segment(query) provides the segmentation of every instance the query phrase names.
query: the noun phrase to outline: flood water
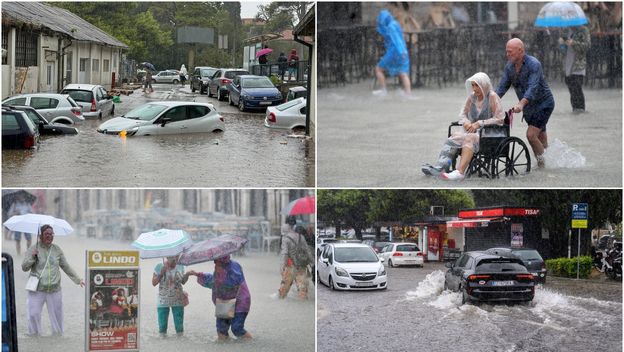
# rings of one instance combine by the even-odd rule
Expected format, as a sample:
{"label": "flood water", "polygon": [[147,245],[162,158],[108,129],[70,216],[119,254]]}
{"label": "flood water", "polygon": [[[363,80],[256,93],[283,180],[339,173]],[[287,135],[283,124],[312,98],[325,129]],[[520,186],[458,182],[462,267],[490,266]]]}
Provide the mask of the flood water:
{"label": "flood water", "polygon": [[[174,337],[173,320],[169,319],[169,338],[159,338],[156,310],[157,288],[151,285],[152,272],[159,259],[141,260],[140,315],[140,350],[145,351],[187,351],[216,350],[236,352],[241,351],[292,351],[315,352],[315,300],[314,287],[311,282],[308,300],[299,300],[294,285],[286,299],[280,300],[276,297],[280,282],[278,255],[274,253],[249,252],[246,256],[232,257],[242,266],[252,299],[250,312],[244,325],[254,338],[251,342],[232,341],[225,343],[217,343],[214,313],[214,306],[211,300],[211,290],[198,285],[192,276],[183,288],[189,293],[190,304],[185,308],[184,325],[184,337]],[[27,335],[26,306],[26,292],[23,288],[28,275],[20,269],[23,256],[16,256],[14,241],[3,240],[3,250],[14,257],[18,337],[19,351],[67,352],[84,350],[85,336],[85,290],[76,285],[62,272],[62,282],[65,332],[63,337],[52,337],[46,307],[42,313],[43,337],[31,337]],[[54,242],[62,248],[69,263],[81,277],[85,276],[85,250],[133,249],[127,242],[87,239],[71,235],[66,237],[56,237]],[[209,262],[185,267],[189,270],[212,272],[215,264]]]}
{"label": "flood water", "polygon": [[[528,175],[512,178],[503,178],[496,180],[474,177],[458,183],[425,176],[420,169],[423,163],[434,163],[447,136],[449,123],[457,120],[466,98],[466,91],[464,85],[442,88],[422,88],[412,90],[413,99],[402,99],[396,86],[390,88],[388,97],[378,97],[371,94],[370,82],[318,90],[318,169],[318,186],[326,187],[622,187],[622,89],[584,89],[588,113],[572,115],[567,87],[556,83],[550,84],[557,104],[547,126],[549,140],[565,146],[585,158],[584,162],[564,167],[551,161],[569,155],[560,150],[549,158],[545,169],[535,169],[536,162],[526,138],[527,125],[517,113],[510,134],[524,140],[531,154],[533,168]],[[502,99],[503,109],[508,109],[518,102],[511,89]]]}
{"label": "flood water", "polygon": [[4,187],[286,187],[314,187],[315,167],[314,140],[288,137],[291,131],[264,128],[264,113],[241,113],[235,108],[199,93],[191,93],[188,85],[184,88],[166,84],[154,84],[155,93],[144,95],[140,89],[128,96],[121,96],[122,104],[116,104],[115,115],[119,116],[137,106],[153,100],[190,100],[213,103],[225,119],[226,131],[222,133],[209,133],[163,136],[131,137],[125,138],[97,133],[96,129],[103,121],[87,120],[76,125],[80,133],[75,136],[43,137],[39,149],[34,151],[10,150],[2,152],[2,183]]}
{"label": "flood water", "polygon": [[620,282],[585,280],[547,279],[547,284],[538,286],[534,300],[528,304],[505,305],[497,304],[461,305],[461,297],[459,293],[444,290],[444,266],[430,263],[423,268],[388,268],[388,289],[384,291],[360,292],[333,292],[324,286],[319,286],[318,299],[318,352],[348,349],[363,351],[376,351],[380,340],[386,350],[407,350],[444,351],[454,350],[491,352],[498,351],[510,352],[521,351],[590,351],[601,350],[622,351],[622,287]]}

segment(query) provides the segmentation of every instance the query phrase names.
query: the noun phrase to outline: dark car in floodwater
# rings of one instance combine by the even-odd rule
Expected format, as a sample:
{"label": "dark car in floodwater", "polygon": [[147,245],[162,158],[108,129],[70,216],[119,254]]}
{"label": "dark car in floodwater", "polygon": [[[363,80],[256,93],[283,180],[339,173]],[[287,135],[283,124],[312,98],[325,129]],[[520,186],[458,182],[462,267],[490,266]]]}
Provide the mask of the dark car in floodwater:
{"label": "dark car in floodwater", "polygon": [[3,106],[2,109],[2,149],[31,149],[39,147],[39,132],[37,128],[29,118],[25,112],[16,110],[11,107]]}
{"label": "dark car in floodwater", "polygon": [[446,273],[444,287],[453,291],[459,291],[462,295],[462,304],[469,302],[525,302],[532,301],[534,297],[535,281],[534,276],[529,272],[520,259],[512,255],[494,255],[483,252],[465,252],[454,262],[448,262],[444,265],[449,268]]}
{"label": "dark car in floodwater", "polygon": [[73,127],[58,123],[50,123],[40,114],[34,108],[26,106],[13,106],[12,108],[16,110],[23,111],[29,118],[38,128],[40,135],[59,135],[72,134],[70,135],[78,134],[78,130],[74,127]]}
{"label": "dark car in floodwater", "polygon": [[491,248],[486,251],[488,253],[498,255],[500,254],[507,255],[511,254],[517,256],[523,263],[530,273],[534,275],[536,282],[544,284],[546,281],[547,271],[545,262],[537,250],[528,248],[511,248],[500,247],[496,248]]}

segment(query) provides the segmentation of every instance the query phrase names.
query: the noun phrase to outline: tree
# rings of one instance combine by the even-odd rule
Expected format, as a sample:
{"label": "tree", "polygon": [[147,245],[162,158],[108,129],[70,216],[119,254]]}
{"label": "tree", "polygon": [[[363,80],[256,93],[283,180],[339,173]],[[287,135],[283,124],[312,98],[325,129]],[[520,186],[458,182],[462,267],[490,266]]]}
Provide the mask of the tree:
{"label": "tree", "polygon": [[319,220],[336,227],[336,234],[340,234],[340,229],[342,225],[349,227],[353,227],[356,232],[356,236],[361,239],[361,230],[368,226],[367,215],[369,208],[369,195],[370,191],[362,190],[319,190],[317,198],[317,215]]}
{"label": "tree", "polygon": [[297,23],[303,19],[311,2],[273,2],[267,5],[259,5],[259,11],[256,17],[257,19],[265,21],[265,32],[271,32],[278,33],[284,30],[293,28]]}

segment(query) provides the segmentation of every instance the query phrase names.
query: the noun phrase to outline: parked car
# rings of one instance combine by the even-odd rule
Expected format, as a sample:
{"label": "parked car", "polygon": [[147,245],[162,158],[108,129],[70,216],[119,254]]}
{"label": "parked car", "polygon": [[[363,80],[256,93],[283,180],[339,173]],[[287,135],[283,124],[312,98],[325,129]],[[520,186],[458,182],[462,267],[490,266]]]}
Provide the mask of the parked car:
{"label": "parked car", "polygon": [[105,88],[100,85],[86,84],[69,84],[62,89],[61,94],[67,94],[77,103],[82,107],[82,113],[85,118],[96,118],[101,119],[105,115],[114,115],[115,106],[113,102],[113,97],[107,92]]}
{"label": "parked car", "polygon": [[264,125],[265,127],[274,128],[297,129],[304,129],[306,124],[306,111],[307,107],[305,98],[299,98],[277,106],[267,108]]}
{"label": "parked car", "polygon": [[322,252],[322,251],[327,244],[330,243],[334,243],[338,242],[338,240],[334,238],[321,238],[317,237],[316,242],[316,254],[318,258]]}
{"label": "parked car", "polygon": [[306,98],[307,100],[307,90],[305,87],[301,86],[295,86],[289,88],[285,101],[286,102],[299,98]]}
{"label": "parked car", "polygon": [[239,75],[233,79],[232,83],[228,87],[229,92],[228,97],[230,105],[237,105],[240,111],[244,111],[248,109],[265,109],[270,106],[281,104],[283,98],[279,90],[273,84],[269,78],[265,76],[245,75]]}
{"label": "parked car", "polygon": [[415,243],[400,242],[398,243],[389,243],[379,252],[378,256],[386,262],[392,267],[403,265],[414,265],[422,267],[424,266],[424,259],[423,254]]}
{"label": "parked car", "polygon": [[98,132],[109,134],[119,134],[123,131],[127,136],[142,135],[155,135],[225,131],[224,118],[216,110],[212,104],[183,101],[161,101],[142,105],[119,117],[114,118],[105,122],[98,127]]}
{"label": "parked car", "polygon": [[167,70],[165,71],[161,71],[157,74],[152,76],[152,82],[155,83],[168,83],[177,84],[181,81],[180,80],[179,74],[175,71],[171,70]]}
{"label": "parked car", "polygon": [[317,261],[317,276],[320,282],[328,286],[333,290],[362,290],[383,289],[387,289],[387,277],[385,268],[382,259],[378,258],[370,246],[364,244],[346,243],[328,243],[323,250]]}
{"label": "parked car", "polygon": [[208,94],[209,98],[216,94],[217,99],[221,101],[226,99],[228,96],[228,86],[236,76],[241,75],[247,75],[250,73],[248,71],[241,69],[222,69],[217,70],[211,78],[209,83]]}
{"label": "parked car", "polygon": [[191,76],[190,84],[192,93],[199,89],[200,94],[203,94],[207,92],[209,84],[211,78],[215,73],[219,69],[205,66],[197,66],[194,70]]}
{"label": "parked car", "polygon": [[2,107],[2,149],[29,149],[38,147],[39,143],[39,131],[28,117],[25,112],[13,109],[9,107]]}
{"label": "parked car", "polygon": [[385,246],[392,243],[393,242],[379,241],[375,241],[372,247],[375,252],[379,254]]}
{"label": "parked car", "polygon": [[78,134],[78,130],[74,127],[69,126],[64,124],[55,123],[51,123],[46,120],[42,115],[37,112],[34,108],[26,106],[14,106],[12,109],[25,112],[29,118],[37,128],[41,136],[42,135],[57,135],[74,134]]}
{"label": "parked car", "polygon": [[502,248],[491,248],[486,251],[488,253],[498,255],[508,255],[512,254],[520,258],[527,269],[535,278],[536,282],[542,283],[546,282],[547,271],[545,262],[537,250],[528,248]]}
{"label": "parked car", "polygon": [[2,103],[3,105],[22,106],[30,106],[34,108],[50,122],[67,124],[71,125],[77,122],[84,121],[84,117],[82,113],[82,108],[68,95],[52,93],[30,93],[26,94],[22,94],[5,99]]}
{"label": "parked car", "polygon": [[494,255],[483,252],[465,252],[457,261],[444,263],[448,269],[445,275],[444,289],[462,292],[462,304],[471,301],[531,301],[534,297],[535,282],[534,277],[527,269],[519,258],[514,256]]}

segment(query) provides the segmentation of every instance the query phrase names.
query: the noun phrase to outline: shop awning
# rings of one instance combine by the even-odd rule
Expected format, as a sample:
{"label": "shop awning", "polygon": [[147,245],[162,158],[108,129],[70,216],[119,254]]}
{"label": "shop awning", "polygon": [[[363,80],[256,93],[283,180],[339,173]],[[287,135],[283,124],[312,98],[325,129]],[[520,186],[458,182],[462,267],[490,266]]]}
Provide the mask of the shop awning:
{"label": "shop awning", "polygon": [[447,227],[462,228],[471,227],[486,227],[492,222],[501,222],[507,219],[503,217],[495,217],[493,218],[466,219],[447,221]]}

